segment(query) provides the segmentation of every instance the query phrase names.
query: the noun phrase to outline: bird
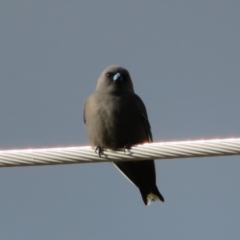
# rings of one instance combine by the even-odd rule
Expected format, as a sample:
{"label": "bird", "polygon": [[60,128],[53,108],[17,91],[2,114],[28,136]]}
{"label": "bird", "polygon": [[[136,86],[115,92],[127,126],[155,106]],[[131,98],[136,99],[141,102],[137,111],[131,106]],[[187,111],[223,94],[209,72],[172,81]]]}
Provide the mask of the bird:
{"label": "bird", "polygon": [[[104,149],[110,149],[115,150],[120,148],[129,149],[134,145],[153,141],[151,129],[145,105],[139,96],[135,94],[131,77],[127,69],[117,65],[113,65],[106,68],[101,74],[98,80],[95,92],[91,95],[90,95],[85,103],[83,116],[86,127],[88,137],[90,144],[101,157],[104,152]],[[155,164],[153,159],[147,159],[140,161],[125,161],[115,162],[114,164],[139,190],[145,205],[149,205],[153,201],[160,201],[164,202],[164,198],[159,191],[156,182]]]}

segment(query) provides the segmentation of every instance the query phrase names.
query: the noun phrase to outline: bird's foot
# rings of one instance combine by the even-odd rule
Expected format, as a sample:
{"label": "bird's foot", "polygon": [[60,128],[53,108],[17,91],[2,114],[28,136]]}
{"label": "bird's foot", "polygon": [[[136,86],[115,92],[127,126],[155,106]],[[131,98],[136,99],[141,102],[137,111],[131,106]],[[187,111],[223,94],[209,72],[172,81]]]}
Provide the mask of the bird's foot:
{"label": "bird's foot", "polygon": [[132,143],[130,142],[126,144],[123,149],[125,154],[126,150],[128,150],[129,151],[133,145],[134,144],[130,144]]}
{"label": "bird's foot", "polygon": [[99,146],[98,145],[95,149],[95,153],[99,153],[98,154],[100,158],[103,154],[104,156],[104,148],[103,148]]}

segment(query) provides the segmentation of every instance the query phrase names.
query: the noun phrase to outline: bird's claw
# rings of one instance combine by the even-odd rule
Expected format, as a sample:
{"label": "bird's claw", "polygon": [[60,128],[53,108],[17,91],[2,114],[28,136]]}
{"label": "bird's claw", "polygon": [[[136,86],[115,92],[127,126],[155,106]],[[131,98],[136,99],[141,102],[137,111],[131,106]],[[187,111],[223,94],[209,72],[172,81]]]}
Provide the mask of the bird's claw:
{"label": "bird's claw", "polygon": [[95,153],[99,153],[98,154],[100,158],[103,154],[104,155],[103,151],[104,153],[104,148],[103,148],[99,146],[98,145],[95,149]]}
{"label": "bird's claw", "polygon": [[129,151],[131,149],[132,145],[130,142],[128,143],[123,147],[124,153],[125,153],[127,149]]}

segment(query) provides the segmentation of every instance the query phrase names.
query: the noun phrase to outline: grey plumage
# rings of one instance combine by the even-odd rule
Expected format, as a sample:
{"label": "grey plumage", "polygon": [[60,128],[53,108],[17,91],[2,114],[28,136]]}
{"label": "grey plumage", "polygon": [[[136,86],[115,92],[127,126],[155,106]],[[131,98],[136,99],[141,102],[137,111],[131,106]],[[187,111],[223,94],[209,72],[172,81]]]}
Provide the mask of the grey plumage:
{"label": "grey plumage", "polygon": [[[134,92],[132,81],[129,72],[125,69],[119,66],[110,66],[103,71],[98,80],[96,91],[87,99],[84,110],[84,122],[85,122],[89,139],[91,145],[97,149],[100,155],[102,150],[105,148],[114,149],[121,148],[125,148],[132,145],[152,141],[152,134],[145,106],[141,99]],[[142,196],[143,200],[146,205],[150,205],[151,201],[160,200],[164,202],[164,198],[160,193],[156,185],[156,178],[154,160],[147,160],[145,161],[120,162],[114,163],[123,174],[138,187]]]}

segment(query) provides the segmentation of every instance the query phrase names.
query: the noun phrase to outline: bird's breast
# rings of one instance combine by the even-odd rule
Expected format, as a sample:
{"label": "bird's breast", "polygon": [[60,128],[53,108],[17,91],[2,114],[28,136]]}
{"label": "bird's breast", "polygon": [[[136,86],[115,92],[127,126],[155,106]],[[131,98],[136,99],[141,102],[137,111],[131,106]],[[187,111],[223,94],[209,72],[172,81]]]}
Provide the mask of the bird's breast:
{"label": "bird's breast", "polygon": [[132,144],[141,143],[148,139],[147,135],[144,129],[144,127],[141,121],[140,113],[135,104],[134,99],[131,99],[131,97],[111,96],[99,96],[92,105],[91,116],[88,115],[90,127],[87,126],[89,137],[90,142],[95,146],[99,146],[109,148],[121,148],[128,144]]}

